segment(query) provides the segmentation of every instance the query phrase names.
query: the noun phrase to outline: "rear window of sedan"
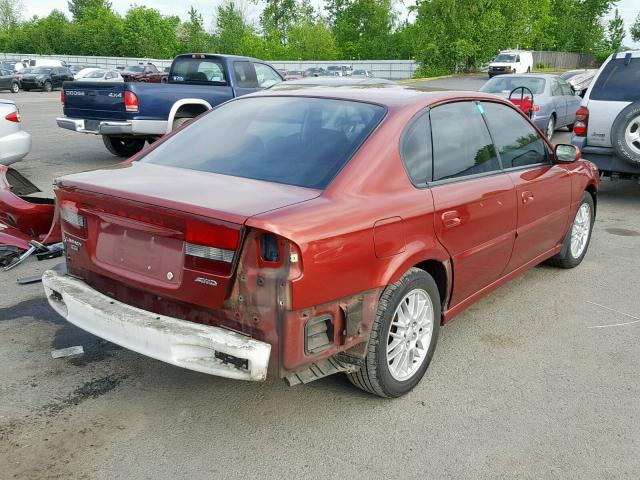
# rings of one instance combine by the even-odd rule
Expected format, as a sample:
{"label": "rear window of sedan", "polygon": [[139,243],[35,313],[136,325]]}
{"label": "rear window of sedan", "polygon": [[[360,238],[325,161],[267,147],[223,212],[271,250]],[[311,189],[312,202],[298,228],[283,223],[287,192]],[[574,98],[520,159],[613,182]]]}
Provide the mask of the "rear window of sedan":
{"label": "rear window of sedan", "polygon": [[518,87],[526,87],[532,91],[532,93],[538,95],[543,93],[545,88],[545,79],[532,77],[518,77],[506,75],[504,76],[496,77],[488,81],[481,87],[480,91],[486,93],[498,94],[503,93],[509,93]]}
{"label": "rear window of sedan", "polygon": [[383,118],[386,111],[382,106],[361,102],[321,98],[283,96],[243,98],[225,104],[215,109],[145,155],[140,161],[163,165],[318,189],[325,189]]}

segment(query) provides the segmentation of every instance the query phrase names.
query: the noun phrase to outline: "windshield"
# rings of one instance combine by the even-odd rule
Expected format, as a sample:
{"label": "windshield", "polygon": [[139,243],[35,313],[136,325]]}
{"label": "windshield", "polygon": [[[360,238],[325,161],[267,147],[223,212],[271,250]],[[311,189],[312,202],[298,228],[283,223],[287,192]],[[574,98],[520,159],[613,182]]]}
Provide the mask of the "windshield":
{"label": "windshield", "polygon": [[330,66],[326,69],[332,71],[338,70],[341,70],[341,67],[335,66]]}
{"label": "windshield", "polygon": [[52,70],[51,68],[45,68],[39,67],[41,68],[34,68],[28,73],[39,74],[50,74]]}
{"label": "windshield", "polygon": [[302,72],[301,71],[297,71],[289,70],[288,72],[287,70],[287,75],[292,76],[302,76]]}
{"label": "windshield", "polygon": [[107,73],[104,71],[97,70],[99,71],[93,71],[84,76],[86,77],[84,78],[101,78]]}
{"label": "windshield", "polygon": [[179,83],[183,82],[209,84],[216,85],[226,85],[227,81],[222,64],[219,60],[208,58],[203,59],[183,58],[177,58],[171,68],[170,79],[171,83]]}
{"label": "windshield", "polygon": [[523,86],[529,88],[533,94],[543,94],[545,87],[545,79],[542,78],[530,77],[499,76],[487,81],[480,90],[481,92],[498,94],[503,93],[509,94],[515,88]]}
{"label": "windshield", "polygon": [[243,98],[227,103],[215,109],[145,155],[140,161],[157,164],[312,188],[324,189],[343,167],[385,115],[384,107],[366,103],[340,100],[282,96]]}
{"label": "windshield", "polygon": [[512,63],[516,61],[516,55],[510,54],[500,54],[495,57],[493,61],[496,62]]}
{"label": "windshield", "polygon": [[126,72],[132,72],[137,73],[144,72],[144,67],[142,66],[128,66],[123,70]]}

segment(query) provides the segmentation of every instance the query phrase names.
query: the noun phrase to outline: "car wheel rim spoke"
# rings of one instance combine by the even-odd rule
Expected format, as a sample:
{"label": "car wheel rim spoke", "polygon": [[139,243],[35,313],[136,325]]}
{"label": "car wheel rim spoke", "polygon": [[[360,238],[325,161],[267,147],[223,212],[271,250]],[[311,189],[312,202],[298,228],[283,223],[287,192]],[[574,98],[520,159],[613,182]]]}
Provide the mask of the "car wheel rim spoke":
{"label": "car wheel rim spoke", "polygon": [[579,258],[583,253],[586,247],[589,237],[590,232],[591,212],[589,205],[585,203],[580,206],[577,212],[572,227],[570,245],[571,255],[575,258]]}
{"label": "car wheel rim spoke", "polygon": [[392,377],[399,381],[404,381],[409,379],[418,371],[425,361],[432,336],[433,328],[433,306],[429,295],[423,289],[414,289],[405,295],[398,305],[393,315],[387,338],[386,358],[389,371]]}
{"label": "car wheel rim spoke", "polygon": [[631,120],[627,126],[624,133],[625,141],[629,149],[640,156],[640,115]]}

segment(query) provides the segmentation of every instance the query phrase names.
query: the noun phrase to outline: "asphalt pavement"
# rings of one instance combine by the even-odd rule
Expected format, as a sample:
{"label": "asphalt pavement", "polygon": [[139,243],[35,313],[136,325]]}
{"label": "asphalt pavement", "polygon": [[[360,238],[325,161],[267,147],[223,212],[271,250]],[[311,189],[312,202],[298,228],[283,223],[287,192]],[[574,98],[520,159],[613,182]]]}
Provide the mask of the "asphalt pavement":
{"label": "asphalt pavement", "polygon": [[[353,388],[343,376],[328,377],[305,386],[287,387],[283,382],[245,383],[198,374],[152,360],[99,339],[63,321],[47,305],[40,285],[18,286],[15,279],[42,272],[60,260],[32,261],[0,276],[0,479],[243,479],[330,478],[373,479],[515,478],[525,479],[640,479],[640,307],[638,275],[640,264],[640,184],[603,181],[591,248],[580,267],[568,271],[540,265],[488,296],[443,328],[433,361],[423,381],[408,396],[393,400],[378,399]],[[54,123],[60,113],[59,92],[0,94],[15,100],[21,109],[25,129],[33,133],[33,152],[15,167],[49,195],[54,177],[116,163],[97,137],[60,130]],[[85,355],[52,360],[51,350],[82,344]],[[438,79],[437,83],[457,90],[470,79]],[[567,132],[559,134],[558,141],[567,141]]]}

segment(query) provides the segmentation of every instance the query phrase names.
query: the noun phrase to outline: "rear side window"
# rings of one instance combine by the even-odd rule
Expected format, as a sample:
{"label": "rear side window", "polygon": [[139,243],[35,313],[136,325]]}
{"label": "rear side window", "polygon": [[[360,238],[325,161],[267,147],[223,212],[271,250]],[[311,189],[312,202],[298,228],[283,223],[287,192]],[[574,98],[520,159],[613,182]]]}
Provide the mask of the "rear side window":
{"label": "rear side window", "polygon": [[593,87],[589,98],[593,100],[634,102],[640,100],[640,58],[630,58],[628,64],[625,66],[626,58],[616,58],[605,65]]}
{"label": "rear side window", "polygon": [[264,97],[242,98],[219,106],[146,154],[140,161],[170,166],[312,188],[324,189],[344,166],[385,115],[385,109],[379,105],[350,101],[301,97]]}
{"label": "rear side window", "polygon": [[500,171],[500,166],[495,149],[478,105],[471,102],[457,102],[436,107],[430,113],[433,144],[433,180],[437,181]]}
{"label": "rear side window", "polygon": [[409,125],[405,130],[401,138],[401,156],[406,168],[406,170],[413,183],[417,185],[422,185],[431,180],[432,172],[432,154],[430,133],[429,118],[428,112],[424,112],[413,119]]}
{"label": "rear side window", "polygon": [[254,70],[251,65],[249,61],[235,61],[233,67],[237,86],[243,88],[254,88],[258,87],[258,80]]}
{"label": "rear side window", "polygon": [[503,168],[518,168],[547,162],[548,160],[545,144],[536,131],[522,116],[509,107],[495,103],[483,102],[482,105],[496,146],[500,154]]}

